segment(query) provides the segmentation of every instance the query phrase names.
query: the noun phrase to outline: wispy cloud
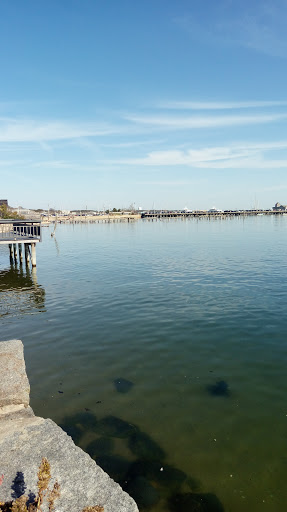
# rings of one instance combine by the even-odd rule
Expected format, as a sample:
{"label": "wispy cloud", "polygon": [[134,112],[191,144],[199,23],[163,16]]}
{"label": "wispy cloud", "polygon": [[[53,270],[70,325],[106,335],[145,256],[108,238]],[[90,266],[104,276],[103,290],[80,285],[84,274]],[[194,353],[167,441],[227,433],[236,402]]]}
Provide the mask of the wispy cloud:
{"label": "wispy cloud", "polygon": [[158,126],[168,129],[184,129],[207,128],[238,126],[270,123],[287,119],[287,113],[285,114],[238,115],[226,116],[205,116],[183,117],[158,116],[156,115],[147,116],[133,115],[127,115],[126,119],[135,123],[157,127]]}
{"label": "wispy cloud", "polygon": [[138,180],[137,185],[150,185],[169,186],[173,186],[196,185],[201,184],[205,182],[205,180],[149,180],[147,181],[139,181]]}
{"label": "wispy cloud", "polygon": [[102,143],[98,144],[102,147],[113,148],[120,148],[118,149],[126,148],[130,148],[148,145],[161,144],[165,142],[165,140],[163,139],[156,139],[152,140],[148,140],[140,141],[142,140],[124,142],[114,143]]}
{"label": "wispy cloud", "polygon": [[210,10],[208,17],[200,18],[194,14],[194,11],[186,12],[174,20],[176,24],[186,31],[190,33],[191,37],[199,40],[204,43],[215,44],[219,44],[223,46],[233,45],[245,47],[272,56],[286,58],[287,54],[286,26],[287,16],[287,5],[285,0],[267,0],[264,2],[258,1],[237,3],[233,2],[225,2],[219,1],[214,3]]}
{"label": "wispy cloud", "polygon": [[48,121],[20,120],[1,117],[0,120],[0,142],[38,142],[71,139],[86,137],[102,136],[112,134],[118,133],[122,130],[120,127],[105,125],[106,124],[98,125],[95,123],[71,123],[60,121]]}
{"label": "wispy cloud", "polygon": [[276,107],[287,106],[287,101],[246,101],[216,102],[186,101],[168,101],[160,103],[156,107],[166,109],[185,110],[209,110],[246,109]]}
{"label": "wispy cloud", "polygon": [[184,166],[196,168],[223,169],[238,169],[242,168],[267,169],[277,169],[287,167],[287,158],[267,158],[266,154],[271,151],[281,150],[287,150],[287,141],[275,141],[275,142],[251,144],[250,143],[226,146],[201,148],[202,149],[190,149],[185,151],[177,150],[154,151],[149,153],[144,158],[134,158],[113,162],[109,161],[109,164],[121,164],[137,166],[163,167],[166,166]]}

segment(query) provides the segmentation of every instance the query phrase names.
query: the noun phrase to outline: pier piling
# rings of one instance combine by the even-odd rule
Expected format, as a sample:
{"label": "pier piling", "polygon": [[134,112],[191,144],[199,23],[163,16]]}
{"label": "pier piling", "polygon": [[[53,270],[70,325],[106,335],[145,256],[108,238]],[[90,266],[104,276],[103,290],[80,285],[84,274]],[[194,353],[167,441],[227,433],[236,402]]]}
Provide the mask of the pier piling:
{"label": "pier piling", "polygon": [[22,249],[22,245],[20,242],[18,245],[19,252],[19,256],[20,264],[24,263],[23,262],[23,256]]}
{"label": "pier piling", "polygon": [[29,264],[30,261],[29,246],[28,244],[24,244],[25,250],[25,254],[26,264]]}
{"label": "pier piling", "polygon": [[13,244],[14,254],[14,258],[15,264],[17,264],[18,258],[17,248],[17,244]]}
{"label": "pier piling", "polygon": [[13,248],[13,244],[9,244],[9,247],[10,261],[14,262],[13,261],[14,255]]}
{"label": "pier piling", "polygon": [[37,244],[33,243],[31,245],[31,257],[32,267],[36,267],[36,245]]}

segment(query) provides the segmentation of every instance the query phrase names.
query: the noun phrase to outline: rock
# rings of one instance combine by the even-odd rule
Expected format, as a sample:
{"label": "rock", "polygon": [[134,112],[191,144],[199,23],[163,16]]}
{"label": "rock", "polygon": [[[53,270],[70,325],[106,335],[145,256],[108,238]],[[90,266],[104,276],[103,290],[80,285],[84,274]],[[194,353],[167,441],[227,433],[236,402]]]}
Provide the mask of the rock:
{"label": "rock", "polygon": [[167,464],[161,461],[141,460],[137,460],[131,465],[128,476],[131,479],[137,476],[143,476],[150,481],[174,491],[178,489],[187,479],[187,475],[182,471]]}
{"label": "rock", "polygon": [[219,500],[214,494],[208,493],[204,494],[196,493],[186,493],[180,494],[178,493],[171,497],[169,501],[169,505],[171,512],[224,512],[223,506]]}
{"label": "rock", "polygon": [[137,504],[140,509],[145,508],[143,509],[149,508],[155,505],[159,501],[160,497],[158,492],[145,477],[139,476],[132,480],[126,485],[125,489],[133,498]]}
{"label": "rock", "polygon": [[120,438],[126,438],[133,434],[133,433],[137,432],[138,428],[134,425],[123,420],[117,417],[111,415],[103,418],[97,423],[96,432],[102,435]]}
{"label": "rock", "polygon": [[130,391],[134,384],[130,381],[123,378],[118,378],[114,380],[114,385],[116,389],[119,393],[126,393]]}
{"label": "rock", "polygon": [[23,351],[23,343],[19,340],[12,340],[10,341],[4,341],[0,342],[0,377],[1,381],[0,390],[0,407],[11,405],[23,404],[25,406],[29,406],[29,399],[30,387],[26,372]]}
{"label": "rock", "polygon": [[229,397],[230,395],[230,393],[228,385],[226,381],[222,380],[221,381],[217,381],[216,384],[210,385],[207,388],[208,391],[211,395],[216,396],[222,396]]}
{"label": "rock", "polygon": [[146,460],[153,460],[158,461],[164,459],[165,455],[164,451],[162,449],[148,434],[139,431],[132,434],[129,439],[128,444],[130,449],[134,455],[141,459]]}
{"label": "rock", "polygon": [[121,456],[117,455],[109,455],[105,456],[100,456],[96,457],[96,461],[99,466],[113,479],[118,482],[123,482],[125,479],[129,469],[130,465],[130,461]]}
{"label": "rock", "polygon": [[[4,403],[0,408],[0,471],[4,476],[0,489],[0,502],[10,501],[16,496],[25,494],[33,498],[38,493],[37,484],[37,475],[39,466],[43,457],[47,458],[51,467],[51,475],[50,490],[57,479],[60,486],[60,496],[56,503],[56,512],[81,512],[84,507],[103,506],[105,512],[139,512],[136,504],[130,496],[102,470],[90,456],[75,445],[70,437],[58,426],[52,420],[36,417],[29,405],[28,380],[25,373],[25,367],[21,342],[13,340],[12,342],[0,342],[0,397],[5,398]],[[86,412],[89,416],[78,416],[74,418],[79,429],[87,420],[90,426],[95,425],[95,417]],[[7,367],[13,372],[13,377],[10,379]],[[43,512],[48,512],[47,504],[43,504]],[[9,394],[9,401],[5,399],[7,390]],[[19,375],[20,387],[15,374]],[[20,399],[24,400],[23,404],[19,404]]]}
{"label": "rock", "polygon": [[86,449],[87,453],[93,458],[97,457],[98,456],[109,455],[111,454],[113,449],[114,441],[112,438],[108,437],[101,437],[89,443],[89,444]]}

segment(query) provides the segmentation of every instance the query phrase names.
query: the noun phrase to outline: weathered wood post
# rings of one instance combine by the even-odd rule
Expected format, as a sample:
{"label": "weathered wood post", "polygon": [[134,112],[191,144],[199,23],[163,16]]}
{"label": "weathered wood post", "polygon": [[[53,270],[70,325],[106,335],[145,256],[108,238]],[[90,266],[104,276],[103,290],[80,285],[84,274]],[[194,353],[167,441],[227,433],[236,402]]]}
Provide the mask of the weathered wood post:
{"label": "weathered wood post", "polygon": [[15,264],[16,264],[18,260],[17,245],[18,244],[13,244],[14,254],[14,258]]}
{"label": "weathered wood post", "polygon": [[10,262],[13,262],[14,253],[13,252],[13,244],[9,244],[9,250],[10,258]]}
{"label": "weathered wood post", "polygon": [[32,267],[36,267],[36,243],[31,243],[31,257]]}
{"label": "weathered wood post", "polygon": [[19,252],[19,256],[20,264],[22,264],[23,260],[22,245],[20,242],[18,245]]}
{"label": "weathered wood post", "polygon": [[26,242],[24,245],[25,249],[25,255],[26,263],[27,265],[30,261],[29,246]]}

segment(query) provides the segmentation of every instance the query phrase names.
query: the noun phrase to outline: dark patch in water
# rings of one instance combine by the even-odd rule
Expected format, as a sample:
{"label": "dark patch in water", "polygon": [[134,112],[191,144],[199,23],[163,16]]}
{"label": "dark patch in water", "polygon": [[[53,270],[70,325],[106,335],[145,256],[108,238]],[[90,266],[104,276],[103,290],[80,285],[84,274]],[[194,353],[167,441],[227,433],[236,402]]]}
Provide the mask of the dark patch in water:
{"label": "dark patch in water", "polygon": [[74,424],[79,425],[84,429],[89,430],[94,430],[98,422],[96,416],[90,411],[82,411],[80,412],[75,414],[75,415],[68,417],[66,421],[70,424]]}
{"label": "dark patch in water", "polygon": [[145,477],[141,476],[137,476],[132,480],[127,483],[124,487],[124,489],[136,502],[139,508],[140,509],[144,509],[149,508],[155,505],[159,501],[160,497],[159,493]]}
{"label": "dark patch in water", "polygon": [[130,391],[134,384],[130,381],[123,378],[118,378],[114,380],[114,385],[116,389],[119,393],[126,393]]}
{"label": "dark patch in water", "polygon": [[189,476],[186,481],[186,483],[191,490],[191,491],[195,492],[199,492],[200,488],[201,488],[201,484],[200,480],[193,477]]}
{"label": "dark patch in water", "polygon": [[96,431],[100,434],[106,436],[116,437],[121,438],[126,438],[134,433],[138,430],[136,426],[121,419],[114,416],[107,416],[100,420],[97,425]]}
{"label": "dark patch in water", "polygon": [[96,416],[92,412],[88,411],[82,411],[75,414],[64,418],[63,422],[59,425],[67,434],[71,436],[74,442],[78,445],[83,435],[87,431],[94,431],[96,427],[97,423]]}
{"label": "dark patch in water", "polygon": [[61,423],[63,424],[59,424],[59,425],[73,440],[76,445],[79,445],[80,441],[82,437],[83,433],[82,429],[74,425],[66,423]]}
{"label": "dark patch in water", "polygon": [[230,395],[229,387],[226,381],[222,380],[221,381],[217,381],[216,384],[209,385],[207,388],[208,391],[211,395],[216,396],[222,396],[229,397]]}
{"label": "dark patch in water", "polygon": [[110,455],[112,452],[114,444],[114,442],[112,438],[104,437],[102,437],[95,440],[90,443],[89,444],[86,449],[87,453],[93,458],[97,457],[98,456]]}
{"label": "dark patch in water", "polygon": [[202,494],[192,493],[186,493],[184,494],[176,494],[171,497],[169,501],[169,505],[171,512],[224,512],[223,506],[219,500],[216,495],[209,493]]}
{"label": "dark patch in water", "polygon": [[133,433],[129,439],[128,444],[131,452],[139,458],[145,460],[153,460],[158,461],[164,459],[165,454],[161,447],[154,441],[152,439],[149,435],[139,431],[134,433]]}
{"label": "dark patch in water", "polygon": [[128,478],[134,479],[132,478],[139,476],[143,476],[152,482],[175,491],[180,487],[187,478],[187,476],[184,472],[169,465],[161,461],[147,460],[136,460],[131,466],[129,471]]}
{"label": "dark patch in water", "polygon": [[58,390],[59,395],[60,394],[63,394],[65,392]]}
{"label": "dark patch in water", "polygon": [[118,482],[123,482],[125,479],[129,469],[130,465],[130,461],[121,456],[115,455],[102,455],[104,456],[99,456],[95,458],[98,465],[113,479]]}

